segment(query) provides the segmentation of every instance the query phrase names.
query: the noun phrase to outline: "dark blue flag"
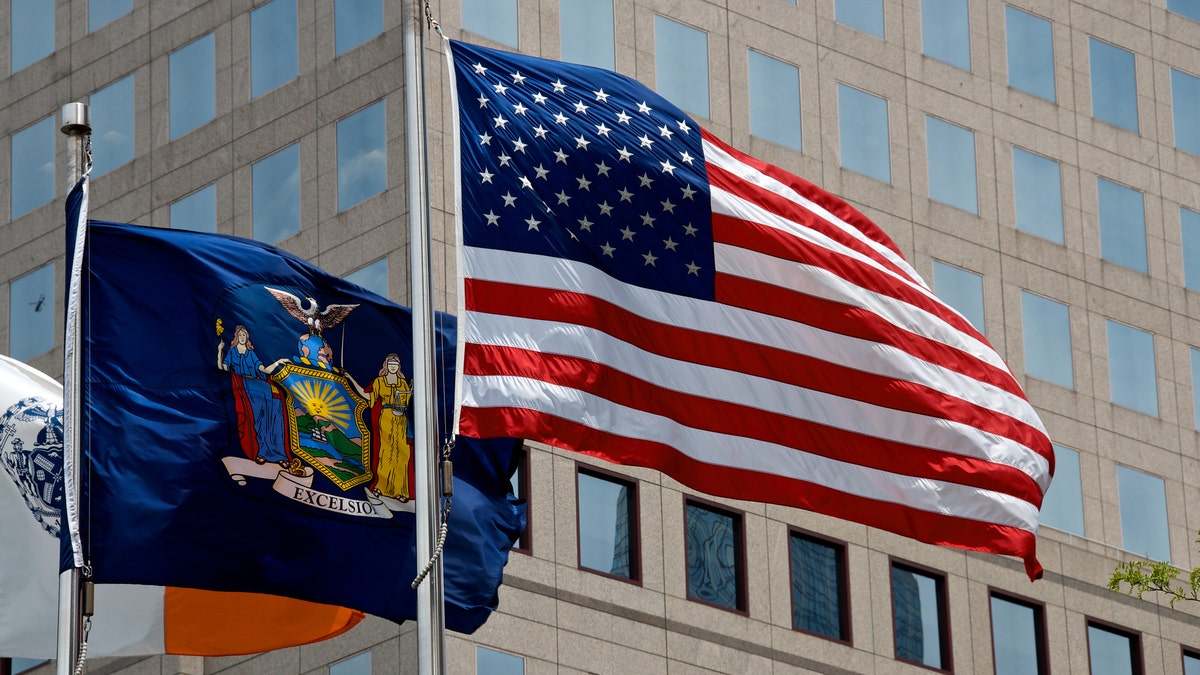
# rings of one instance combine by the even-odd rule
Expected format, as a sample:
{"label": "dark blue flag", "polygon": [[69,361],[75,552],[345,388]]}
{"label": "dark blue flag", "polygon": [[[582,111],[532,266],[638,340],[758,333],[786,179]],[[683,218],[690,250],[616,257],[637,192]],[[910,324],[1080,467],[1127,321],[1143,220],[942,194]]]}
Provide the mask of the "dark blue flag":
{"label": "dark blue flag", "polygon": [[[415,559],[414,499],[423,498],[423,481],[414,480],[409,415],[413,397],[411,311],[269,245],[235,237],[90,221],[82,270],[81,497],[77,551],[64,539],[64,568],[79,558],[91,566],[97,583],[130,583],[271,594],[348,607],[399,622],[416,616],[416,592],[409,586],[422,562]],[[511,495],[509,478],[517,442],[460,439],[454,448],[455,490],[444,561],[446,627],[469,634],[483,623],[497,604],[497,591],[510,548],[523,527],[524,509]],[[437,409],[441,436],[447,433],[454,378],[455,318],[441,313],[436,318]],[[82,198],[68,198],[68,224],[78,225]]]}

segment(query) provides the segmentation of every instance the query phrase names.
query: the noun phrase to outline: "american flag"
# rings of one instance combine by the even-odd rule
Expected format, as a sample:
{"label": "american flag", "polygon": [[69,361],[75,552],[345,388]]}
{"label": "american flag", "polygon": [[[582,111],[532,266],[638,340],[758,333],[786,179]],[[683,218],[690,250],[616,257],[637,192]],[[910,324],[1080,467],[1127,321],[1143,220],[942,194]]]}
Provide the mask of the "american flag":
{"label": "american flag", "polygon": [[625,464],[650,467],[712,495],[799,507],[889,530],[921,541],[1021,557],[1031,578],[1041,575],[1035,552],[1038,511],[1053,470],[1053,451],[1044,427],[1000,356],[962,316],[937,299],[882,230],[844,201],[789,173],[748,156],[719,141],[669,102],[627,77],[612,72],[450,42],[456,99],[460,246],[460,433],[478,437],[523,437]]}

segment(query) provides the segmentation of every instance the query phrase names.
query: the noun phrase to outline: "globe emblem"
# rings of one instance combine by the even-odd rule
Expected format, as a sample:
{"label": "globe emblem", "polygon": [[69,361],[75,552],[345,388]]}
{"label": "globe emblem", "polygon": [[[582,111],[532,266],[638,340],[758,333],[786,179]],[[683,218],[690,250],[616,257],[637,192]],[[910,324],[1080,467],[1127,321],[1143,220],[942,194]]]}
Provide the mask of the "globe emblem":
{"label": "globe emblem", "polygon": [[56,537],[59,533],[64,494],[63,479],[63,427],[61,406],[40,397],[29,397],[21,400],[9,407],[0,418],[0,463],[22,496],[33,516],[47,532]]}

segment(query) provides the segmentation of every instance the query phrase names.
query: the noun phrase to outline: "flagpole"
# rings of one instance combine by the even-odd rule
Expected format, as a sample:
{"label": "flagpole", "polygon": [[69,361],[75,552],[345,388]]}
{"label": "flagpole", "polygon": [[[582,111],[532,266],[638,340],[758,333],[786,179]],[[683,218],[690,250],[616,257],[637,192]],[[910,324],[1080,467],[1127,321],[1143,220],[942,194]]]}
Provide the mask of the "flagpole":
{"label": "flagpole", "polygon": [[[82,641],[81,568],[73,567],[60,573],[59,581],[58,630],[56,669],[57,675],[70,675],[74,672]],[[68,320],[75,324],[65,328],[72,344],[64,344],[64,380],[69,384],[64,389],[65,427],[63,472],[77,472],[77,466],[65,459],[78,456],[79,442],[79,357],[81,342],[79,313],[68,313]],[[70,191],[82,177],[86,161],[86,145],[91,132],[89,108],[87,104],[76,102],[63,105],[61,132],[68,136],[67,171]],[[70,504],[65,503],[60,526],[67,527],[67,513],[77,513],[79,494],[73,490],[63,496]],[[65,484],[78,487],[78,480],[71,479]]]}
{"label": "flagpole", "polygon": [[[424,565],[433,555],[440,526],[439,485],[437,478],[436,396],[437,392],[433,355],[434,347],[428,190],[428,175],[426,151],[422,16],[419,0],[405,0],[403,17],[406,100],[407,182],[409,214],[410,270],[413,326],[414,380],[414,446],[417,500],[415,505],[418,566]],[[417,587],[418,672],[424,675],[441,675],[445,674],[444,651],[445,632],[442,565],[439,557],[426,579]]]}

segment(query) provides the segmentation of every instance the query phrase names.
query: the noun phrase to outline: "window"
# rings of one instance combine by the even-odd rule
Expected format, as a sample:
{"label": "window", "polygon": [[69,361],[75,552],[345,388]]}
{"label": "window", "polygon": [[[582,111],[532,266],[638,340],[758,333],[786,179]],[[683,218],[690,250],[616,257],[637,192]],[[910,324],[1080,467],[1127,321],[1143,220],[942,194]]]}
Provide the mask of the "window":
{"label": "window", "polygon": [[793,65],[751,50],[748,53],[750,124],[751,134],[796,150],[801,151],[801,117],[799,69]]}
{"label": "window", "polygon": [[12,0],[10,21],[11,53],[11,72],[15,73],[54,52],[55,12],[55,3],[42,0]]}
{"label": "window", "polygon": [[1200,653],[1184,650],[1182,655],[1183,661],[1184,675],[1200,675]]}
{"label": "window", "polygon": [[525,500],[526,510],[525,526],[517,540],[513,546],[513,550],[530,554],[532,548],[530,524],[532,516],[528,497],[530,489],[529,482],[529,467],[530,455],[529,450],[526,446],[522,446],[515,451],[513,462],[515,469],[510,478],[510,485],[513,496],[518,499]]}
{"label": "window", "polygon": [[1085,535],[1079,452],[1054,444],[1055,462],[1055,475],[1043,500],[1039,516],[1039,524],[1081,536]]}
{"label": "window", "polygon": [[383,0],[335,0],[334,5],[335,37],[335,51],[338,56],[362,44],[378,35],[382,32],[383,14]]}
{"label": "window", "polygon": [[346,280],[385,298],[389,297],[388,282],[387,259],[382,258],[344,276]]}
{"label": "window", "polygon": [[560,0],[560,25],[561,59],[568,62],[584,64],[611,70],[615,69],[615,43],[614,10],[612,0]]}
{"label": "window", "polygon": [[745,611],[744,570],[744,534],[740,515],[688,500],[685,505],[685,526],[688,598],[716,606],[738,611]]}
{"label": "window", "polygon": [[1093,620],[1089,620],[1087,630],[1090,670],[1091,675],[1141,675],[1142,671],[1140,639],[1137,634]]}
{"label": "window", "polygon": [[1200,0],[1167,0],[1167,10],[1195,20],[1200,21]]}
{"label": "window", "polygon": [[184,229],[202,232],[216,233],[216,184],[211,184],[170,204],[169,220],[171,229]]}
{"label": "window", "polygon": [[709,117],[708,60],[707,33],[661,16],[655,15],[655,51],[657,92],[683,110],[705,117]]}
{"label": "window", "polygon": [[1089,38],[1092,100],[1092,113],[1095,118],[1136,133],[1139,131],[1135,63],[1133,53],[1094,38]]}
{"label": "window", "polygon": [[329,675],[370,675],[371,671],[371,665],[370,652],[364,652],[330,665],[329,668]]}
{"label": "window", "polygon": [[1144,273],[1147,273],[1147,256],[1143,193],[1102,178],[1097,178],[1097,186],[1102,258]]}
{"label": "window", "polygon": [[1200,291],[1200,213],[1186,208],[1180,207],[1181,234],[1186,287],[1195,291]]}
{"label": "window", "polygon": [[513,48],[518,48],[517,0],[462,0],[462,28]]}
{"label": "window", "polygon": [[1165,484],[1162,478],[1144,473],[1125,466],[1118,466],[1117,470],[1123,549],[1155,561],[1170,562],[1170,547],[1166,505]]}
{"label": "window", "polygon": [[1157,385],[1153,336],[1149,333],[1112,320],[1107,320],[1107,332],[1110,390],[1111,399],[1113,403],[1154,416],[1158,415]]}
{"label": "window", "polygon": [[933,264],[933,282],[935,293],[944,301],[960,313],[981,333],[985,332],[982,280],[981,276],[958,267],[935,260]]}
{"label": "window", "polygon": [[[34,668],[48,662],[48,660],[42,659],[33,659],[16,657],[11,659],[11,674],[18,675]],[[0,659],[1,664],[4,659]]]}
{"label": "window", "polygon": [[298,30],[296,0],[271,0],[250,12],[251,38],[251,97],[255,98],[296,78],[298,70]]}
{"label": "window", "polygon": [[835,18],[837,22],[881,38],[884,38],[884,17],[883,0],[835,0]]}
{"label": "window", "polygon": [[841,641],[849,641],[850,635],[847,576],[844,545],[792,530],[789,538],[792,617],[793,628]]}
{"label": "window", "polygon": [[1200,109],[1200,78],[1178,70],[1171,69],[1172,106],[1174,118],[1175,147],[1193,154],[1200,155],[1200,119],[1195,112]]}
{"label": "window", "polygon": [[13,134],[11,138],[11,205],[11,217],[15,219],[52,200],[55,195],[55,137],[54,116],[52,115]]}
{"label": "window", "polygon": [[14,280],[10,284],[9,336],[10,341],[8,354],[13,358],[22,361],[27,361],[50,350],[54,346],[55,298],[55,267],[52,262]]}
{"label": "window", "polygon": [[841,166],[886,183],[890,183],[890,147],[888,125],[888,105],[887,100],[838,82],[838,107]]}
{"label": "window", "polygon": [[1058,162],[1013,146],[1012,153],[1014,189],[1015,223],[1017,229],[1060,244],[1064,243],[1061,170]]}
{"label": "window", "polygon": [[637,525],[637,484],[601,472],[580,467],[577,477],[579,567],[630,580],[640,579],[639,551],[639,531]]}
{"label": "window", "polygon": [[525,669],[525,663],[523,657],[491,649],[481,646],[477,646],[476,653],[476,675],[524,675]]}
{"label": "window", "polygon": [[293,144],[252,164],[252,218],[254,239],[273,244],[299,232],[300,226],[300,212],[299,145]]}
{"label": "window", "polygon": [[92,136],[93,178],[98,177],[133,160],[134,153],[134,135],[135,117],[134,94],[134,76],[130,75],[95,92],[89,97],[93,126]]}
{"label": "window", "polygon": [[1190,350],[1190,359],[1193,405],[1194,421],[1194,425],[1197,431],[1200,431],[1200,349],[1192,347]]}
{"label": "window", "polygon": [[1050,101],[1056,101],[1052,23],[1049,21],[1006,5],[1006,42],[1008,73],[1008,82],[1010,86]]}
{"label": "window", "polygon": [[169,92],[170,138],[173,140],[215,118],[215,43],[213,34],[209,34],[169,54]]}
{"label": "window", "polygon": [[1022,290],[1021,298],[1025,367],[1028,375],[1069,388],[1073,388],[1072,354],[1068,305]]}
{"label": "window", "polygon": [[382,192],[387,186],[385,101],[379,101],[337,122],[338,211],[342,211]]}
{"label": "window", "polygon": [[88,20],[89,32],[94,31],[131,12],[133,0],[88,0]]}
{"label": "window", "polygon": [[950,658],[945,599],[945,577],[893,562],[891,570],[893,619],[895,642],[895,655],[897,659],[917,663],[937,669],[950,670]]}
{"label": "window", "polygon": [[930,199],[973,213],[978,213],[974,135],[972,131],[927,115],[926,117],[929,193]]}
{"label": "window", "polygon": [[994,668],[995,675],[1033,675],[1047,672],[1047,662],[1044,618],[1042,605],[992,591],[990,599]]}
{"label": "window", "polygon": [[928,56],[967,71],[971,71],[969,14],[967,0],[921,0],[922,45],[924,54]]}

